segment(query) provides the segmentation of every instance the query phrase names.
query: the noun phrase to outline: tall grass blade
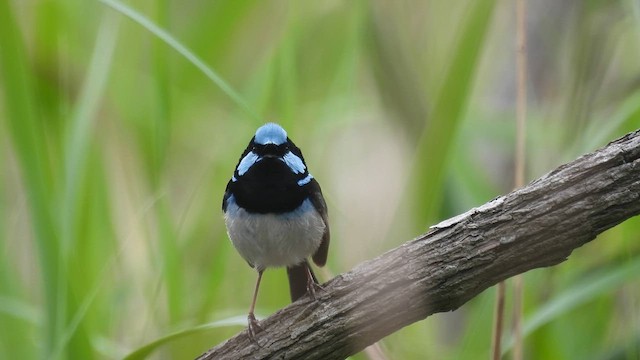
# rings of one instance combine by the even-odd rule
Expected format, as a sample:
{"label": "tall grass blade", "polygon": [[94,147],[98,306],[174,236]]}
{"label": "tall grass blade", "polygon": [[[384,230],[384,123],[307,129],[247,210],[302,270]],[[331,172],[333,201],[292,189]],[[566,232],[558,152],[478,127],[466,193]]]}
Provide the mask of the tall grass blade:
{"label": "tall grass blade", "polygon": [[430,112],[428,122],[418,142],[414,163],[414,182],[412,187],[419,195],[420,201],[416,201],[414,209],[417,218],[422,225],[434,219],[440,207],[442,199],[442,187],[452,144],[465,114],[465,110],[469,100],[475,72],[477,68],[484,42],[492,17],[495,0],[482,0],[471,3],[467,16],[460,31],[458,41],[454,48],[450,65],[445,74],[443,83],[433,107]]}
{"label": "tall grass blade", "polygon": [[[170,115],[171,111],[170,70],[167,55],[167,49],[159,38],[154,40],[153,47],[153,70],[156,93],[155,110],[153,131],[151,165],[151,179],[154,187],[158,187],[160,180],[160,176],[166,160],[166,156],[170,135]],[[169,0],[156,0],[156,10],[158,23],[166,29],[169,25]]]}
{"label": "tall grass blade", "polygon": [[48,354],[53,348],[64,320],[59,315],[59,308],[65,304],[58,304],[59,297],[60,269],[57,231],[53,224],[50,206],[50,191],[51,177],[47,170],[47,157],[43,148],[45,143],[43,131],[37,113],[38,104],[35,97],[33,76],[29,67],[30,62],[26,55],[21,33],[9,1],[0,1],[0,70],[2,74],[7,117],[13,145],[16,149],[30,212],[31,221],[39,257],[38,269],[40,270],[41,281],[44,286],[45,312],[44,339],[42,349],[44,354]]}
{"label": "tall grass blade", "polygon": [[125,4],[116,0],[100,0],[101,2],[128,17],[145,28],[150,32],[162,40],[193,64],[211,80],[228,96],[254,120],[260,120],[260,118],[252,109],[244,99],[215,71],[204,63],[201,59],[185,46],[166,31],[158,26],[146,17]]}
{"label": "tall grass blade", "polygon": [[[81,323],[94,295],[86,294],[85,283],[80,279],[91,279],[95,276],[84,260],[90,258],[89,249],[77,242],[93,238],[83,229],[88,216],[82,212],[87,197],[97,198],[88,192],[86,184],[88,172],[97,170],[93,168],[97,161],[89,162],[90,146],[98,111],[111,69],[112,57],[118,39],[119,19],[115,14],[109,12],[103,16],[94,45],[92,55],[83,85],[72,113],[71,120],[67,124],[67,132],[64,155],[64,189],[60,219],[62,226],[61,261],[62,277],[61,282],[69,293],[62,295],[68,304],[65,310],[70,316],[66,325],[59,333],[55,348],[50,356],[53,359],[69,356],[78,357],[91,357],[93,353],[87,328]],[[77,267],[84,267],[84,276],[80,277],[76,275]]]}
{"label": "tall grass blade", "polygon": [[112,14],[106,14],[99,29],[87,75],[71,120],[68,124],[69,128],[65,152],[65,190],[63,212],[63,245],[68,246],[73,244],[68,243],[73,237],[78,217],[78,198],[80,189],[87,170],[86,164],[88,156],[90,143],[98,109],[107,82],[111,67],[111,62],[118,35],[118,19]]}

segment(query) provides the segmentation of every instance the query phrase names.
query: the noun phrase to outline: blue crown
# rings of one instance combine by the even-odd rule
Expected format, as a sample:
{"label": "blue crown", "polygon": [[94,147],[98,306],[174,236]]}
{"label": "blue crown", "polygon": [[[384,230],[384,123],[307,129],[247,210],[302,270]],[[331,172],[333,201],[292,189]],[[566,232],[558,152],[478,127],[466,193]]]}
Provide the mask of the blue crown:
{"label": "blue crown", "polygon": [[258,128],[255,134],[255,142],[261,145],[272,144],[279,145],[284,144],[287,140],[287,134],[285,130],[279,125],[274,123],[268,123]]}

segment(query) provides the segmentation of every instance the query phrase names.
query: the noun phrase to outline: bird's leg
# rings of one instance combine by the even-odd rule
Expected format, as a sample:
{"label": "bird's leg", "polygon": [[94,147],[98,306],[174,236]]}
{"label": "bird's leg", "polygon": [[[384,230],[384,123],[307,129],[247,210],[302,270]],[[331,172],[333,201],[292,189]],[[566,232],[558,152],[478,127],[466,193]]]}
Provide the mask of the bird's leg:
{"label": "bird's leg", "polygon": [[258,322],[255,317],[254,312],[258,292],[263,272],[263,270],[258,270],[258,276],[255,288],[251,305],[249,310],[248,319],[248,333],[250,338],[255,341],[255,335],[259,332],[264,330],[259,326]]}
{"label": "bird's leg", "polygon": [[307,277],[307,291],[313,299],[317,301],[318,299],[316,294],[316,290],[320,290],[325,291],[325,289],[319,284],[318,284],[314,278],[313,274],[312,274],[308,264],[305,266]]}

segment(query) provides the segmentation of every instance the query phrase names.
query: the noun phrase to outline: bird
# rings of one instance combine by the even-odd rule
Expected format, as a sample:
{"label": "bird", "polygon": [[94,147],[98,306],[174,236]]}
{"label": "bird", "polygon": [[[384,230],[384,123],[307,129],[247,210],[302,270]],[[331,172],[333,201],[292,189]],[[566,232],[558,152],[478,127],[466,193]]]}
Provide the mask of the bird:
{"label": "bird", "polygon": [[327,207],[319,184],[309,171],[301,151],[288,136],[284,128],[276,123],[270,122],[259,127],[241,156],[231,178],[227,184],[221,205],[228,236],[239,254],[258,274],[247,319],[249,336],[253,338],[261,329],[254,314],[258,292],[263,273],[267,268],[286,267],[289,283],[291,302],[295,301],[308,293],[316,300],[316,289],[322,289],[309,264],[309,256],[320,268],[326,264],[330,239],[330,232]]}

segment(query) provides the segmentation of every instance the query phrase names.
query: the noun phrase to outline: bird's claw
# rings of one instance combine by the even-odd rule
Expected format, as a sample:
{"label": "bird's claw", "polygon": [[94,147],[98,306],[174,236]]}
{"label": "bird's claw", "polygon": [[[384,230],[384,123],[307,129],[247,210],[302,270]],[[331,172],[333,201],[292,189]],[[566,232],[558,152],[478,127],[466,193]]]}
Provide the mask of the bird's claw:
{"label": "bird's claw", "polygon": [[264,331],[264,330],[259,324],[253,313],[248,314],[248,334],[250,339],[259,346],[259,344],[256,338],[256,335],[260,332]]}
{"label": "bird's claw", "polygon": [[318,301],[319,299],[317,294],[317,290],[318,291],[326,292],[326,290],[319,284],[313,281],[307,283],[307,291],[310,295],[313,300]]}

